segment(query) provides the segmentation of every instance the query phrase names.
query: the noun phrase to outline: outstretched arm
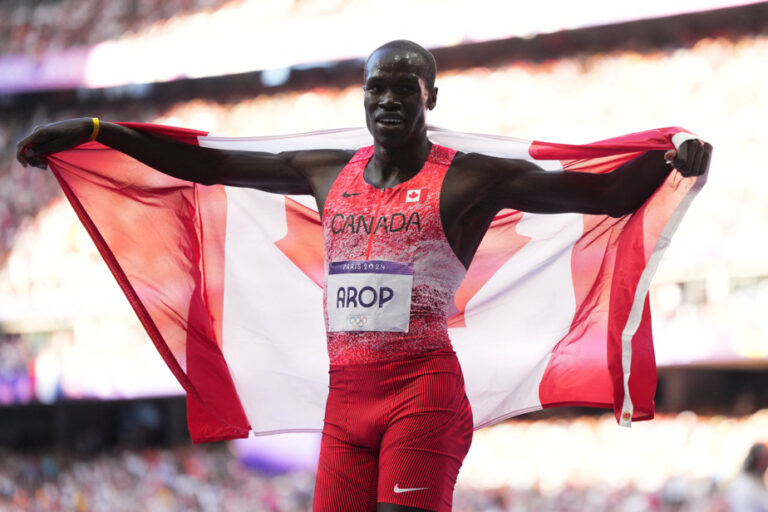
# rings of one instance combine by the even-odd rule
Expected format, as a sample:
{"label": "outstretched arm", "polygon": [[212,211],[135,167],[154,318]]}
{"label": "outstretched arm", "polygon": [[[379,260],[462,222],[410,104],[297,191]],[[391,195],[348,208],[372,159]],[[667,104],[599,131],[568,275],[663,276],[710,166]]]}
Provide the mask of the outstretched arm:
{"label": "outstretched arm", "polygon": [[682,143],[678,151],[649,151],[625,163],[612,172],[601,174],[573,172],[546,172],[531,164],[520,161],[508,161],[500,165],[509,167],[505,177],[500,177],[496,186],[492,188],[492,201],[495,208],[510,208],[537,213],[556,213],[571,212],[608,215],[618,217],[635,211],[647,200],[666,178],[674,166],[684,177],[702,175],[708,169],[712,146],[699,140],[690,139]]}
{"label": "outstretched arm", "polygon": [[[275,154],[260,152],[221,150],[190,145],[164,136],[146,132],[113,123],[101,122],[95,140],[126,154],[159,171],[178,178],[203,184],[220,184],[256,188],[270,192],[289,194],[313,194],[312,179],[309,175],[314,170],[328,164],[328,155],[321,151],[300,151]],[[91,118],[83,118],[54,123],[41,127],[17,144],[17,158],[21,164],[46,168],[45,156],[74,147],[88,140],[95,128]],[[333,165],[338,157],[330,155]]]}

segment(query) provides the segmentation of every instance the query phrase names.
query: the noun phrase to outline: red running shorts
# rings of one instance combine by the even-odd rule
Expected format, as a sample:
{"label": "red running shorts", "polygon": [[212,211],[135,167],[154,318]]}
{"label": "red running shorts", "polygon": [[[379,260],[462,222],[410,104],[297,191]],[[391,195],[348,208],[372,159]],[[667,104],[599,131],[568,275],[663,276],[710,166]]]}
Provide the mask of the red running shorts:
{"label": "red running shorts", "polygon": [[329,390],[314,499],[314,512],[340,512],[375,511],[377,502],[399,504],[438,512],[451,511],[453,492],[458,472],[471,444],[473,425],[471,409],[466,397],[461,369],[455,353],[448,348],[407,359],[331,367]]}

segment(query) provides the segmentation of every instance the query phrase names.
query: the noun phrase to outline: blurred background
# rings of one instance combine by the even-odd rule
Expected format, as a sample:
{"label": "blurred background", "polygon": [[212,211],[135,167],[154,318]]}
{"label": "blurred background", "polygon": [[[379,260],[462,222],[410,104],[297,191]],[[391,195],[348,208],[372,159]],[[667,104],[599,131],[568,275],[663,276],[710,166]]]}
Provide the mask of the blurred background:
{"label": "blurred background", "polygon": [[656,419],[623,430],[606,411],[570,408],[542,411],[478,431],[457,483],[454,511],[728,510],[728,499],[751,444],[768,439],[768,172],[761,154],[768,142],[768,4],[720,0],[647,1],[636,3],[475,0],[389,0],[0,0],[0,510],[310,511],[318,444],[316,435],[290,435],[194,446],[188,441],[183,393],[155,350],[49,173],[21,167],[14,159],[15,143],[37,125],[72,117],[164,123],[234,136],[282,134],[362,125],[362,65],[369,52],[389,39],[410,38],[434,51],[438,64],[439,101],[429,123],[449,129],[561,142],[583,143],[650,128],[677,125],[699,134],[715,146],[708,184],[692,205],[662,263],[651,290],[659,379]]}

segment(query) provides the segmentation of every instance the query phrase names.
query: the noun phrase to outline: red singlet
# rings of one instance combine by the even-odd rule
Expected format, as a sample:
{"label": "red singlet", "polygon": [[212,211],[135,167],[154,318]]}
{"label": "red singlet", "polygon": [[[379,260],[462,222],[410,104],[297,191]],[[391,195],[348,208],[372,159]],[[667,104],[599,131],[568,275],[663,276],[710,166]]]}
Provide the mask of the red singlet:
{"label": "red singlet", "polygon": [[[407,332],[356,331],[328,332],[328,350],[331,364],[353,364],[401,358],[439,349],[451,348],[446,321],[454,305],[454,296],[466,273],[463,264],[459,261],[444,234],[439,207],[442,182],[455,153],[452,149],[433,145],[426,163],[416,176],[391,188],[378,189],[364,181],[364,170],[373,153],[373,146],[360,149],[339,174],[326,199],[323,215],[324,249],[326,268],[334,262],[381,260],[413,264],[413,281],[410,311],[410,322]],[[329,300],[333,306],[337,298],[333,289],[329,298],[328,277],[326,273],[324,300],[327,328]]]}
{"label": "red singlet", "polygon": [[[433,144],[427,162],[416,176],[392,188],[377,189],[364,181],[364,170],[373,153],[373,147],[360,149],[340,173],[328,194],[323,213],[326,273],[324,296],[330,363],[330,381],[314,502],[314,512],[375,511],[377,502],[392,503],[441,512],[451,510],[453,490],[460,467],[471,443],[473,424],[460,367],[448,337],[446,319],[453,306],[454,295],[466,272],[448,243],[442,227],[439,206],[442,182],[456,151]],[[395,313],[405,317],[398,322],[385,313],[383,319],[367,314],[372,310],[381,310],[394,305]]]}

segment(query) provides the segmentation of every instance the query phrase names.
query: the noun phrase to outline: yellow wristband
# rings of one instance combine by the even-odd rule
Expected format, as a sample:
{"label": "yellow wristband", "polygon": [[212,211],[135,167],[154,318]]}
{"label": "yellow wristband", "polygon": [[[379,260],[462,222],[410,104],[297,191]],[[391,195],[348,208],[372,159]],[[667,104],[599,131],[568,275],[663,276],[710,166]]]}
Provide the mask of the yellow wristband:
{"label": "yellow wristband", "polygon": [[100,123],[98,118],[94,117],[92,119],[93,125],[93,129],[89,139],[91,140],[95,140],[98,135],[100,127]]}

